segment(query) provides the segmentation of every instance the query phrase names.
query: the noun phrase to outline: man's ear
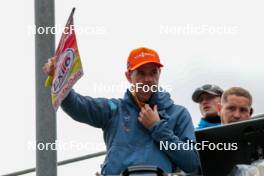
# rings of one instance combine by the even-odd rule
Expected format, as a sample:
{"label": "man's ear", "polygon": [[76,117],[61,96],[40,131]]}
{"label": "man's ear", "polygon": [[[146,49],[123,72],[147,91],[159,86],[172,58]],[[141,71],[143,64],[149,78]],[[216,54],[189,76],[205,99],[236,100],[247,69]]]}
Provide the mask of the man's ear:
{"label": "man's ear", "polygon": [[221,116],[220,114],[222,107],[221,103],[218,103],[216,107],[218,115]]}
{"label": "man's ear", "polygon": [[131,83],[132,83],[131,77],[131,73],[133,72],[127,71],[125,73],[126,77],[130,84]]}
{"label": "man's ear", "polygon": [[159,74],[159,78],[161,74],[161,68],[158,68]]}
{"label": "man's ear", "polygon": [[250,113],[250,117],[252,115],[254,111],[252,107],[251,106]]}
{"label": "man's ear", "polygon": [[158,68],[160,75],[161,73],[161,68],[160,67]]}
{"label": "man's ear", "polygon": [[220,116],[221,123],[224,124],[224,122],[223,118],[221,114],[222,107],[221,103],[218,103],[217,106],[217,112],[218,116]]}

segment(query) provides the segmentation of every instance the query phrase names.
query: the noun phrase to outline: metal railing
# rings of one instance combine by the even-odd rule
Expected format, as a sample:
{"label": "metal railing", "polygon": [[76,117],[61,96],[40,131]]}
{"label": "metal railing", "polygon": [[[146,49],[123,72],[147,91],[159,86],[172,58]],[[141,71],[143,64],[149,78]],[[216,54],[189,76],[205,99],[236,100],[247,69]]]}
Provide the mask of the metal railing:
{"label": "metal railing", "polygon": [[[61,161],[58,162],[57,165],[58,166],[69,164],[71,163],[80,161],[93,158],[101,156],[106,154],[106,151],[102,151],[100,152],[94,153],[78,157],[74,158]],[[22,175],[34,172],[36,171],[36,168],[31,168],[27,169],[11,173],[3,175],[1,176],[15,176]]]}
{"label": "metal railing", "polygon": [[252,118],[264,118],[264,113],[260,114],[258,114],[253,116]]}

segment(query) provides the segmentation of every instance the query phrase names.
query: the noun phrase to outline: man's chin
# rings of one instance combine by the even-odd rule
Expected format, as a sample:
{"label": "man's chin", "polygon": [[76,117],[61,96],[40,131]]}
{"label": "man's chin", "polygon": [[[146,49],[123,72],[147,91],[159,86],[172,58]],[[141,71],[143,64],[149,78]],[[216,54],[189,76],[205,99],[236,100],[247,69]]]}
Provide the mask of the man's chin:
{"label": "man's chin", "polygon": [[239,122],[241,120],[231,120],[233,121],[228,121],[228,123],[227,124]]}
{"label": "man's chin", "polygon": [[147,102],[150,98],[153,93],[152,92],[148,92],[146,93],[145,91],[144,93],[140,93],[138,96],[138,99],[139,97],[140,101]]}

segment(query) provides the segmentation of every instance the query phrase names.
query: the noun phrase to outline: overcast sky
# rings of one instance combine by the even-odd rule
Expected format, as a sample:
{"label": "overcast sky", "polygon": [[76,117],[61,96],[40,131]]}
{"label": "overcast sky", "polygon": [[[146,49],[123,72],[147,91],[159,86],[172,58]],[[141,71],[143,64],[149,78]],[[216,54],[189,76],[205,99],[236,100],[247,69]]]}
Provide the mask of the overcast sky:
{"label": "overcast sky", "polygon": [[[67,19],[72,7],[76,7],[75,17],[75,26],[81,30],[77,34],[77,38],[80,54],[84,69],[84,75],[74,88],[79,93],[96,97],[122,97],[127,84],[124,74],[126,67],[126,60],[129,53],[134,48],[144,46],[157,50],[164,65],[160,81],[162,85],[170,87],[172,97],[176,104],[181,104],[188,108],[192,116],[194,125],[197,125],[200,115],[197,104],[191,101],[191,95],[195,88],[207,83],[217,84],[224,89],[234,86],[241,86],[249,90],[253,96],[253,106],[256,114],[264,112],[263,108],[264,100],[263,96],[264,84],[264,62],[263,43],[264,39],[263,1],[244,1],[224,0],[215,2],[210,0],[192,1],[178,1],[174,0],[162,1],[139,0],[127,1],[122,0],[102,1],[57,0],[55,4],[56,8],[56,25],[63,27]],[[35,140],[35,95],[34,35],[31,30],[34,25],[34,0],[23,1],[11,0],[5,2],[0,11],[1,19],[1,49],[2,53],[0,75],[1,73],[1,110],[0,137],[1,141],[0,160],[0,175],[11,172],[28,168],[35,167],[35,152],[27,146]],[[74,121],[59,109],[57,113],[57,132],[58,140],[62,143],[86,143],[89,148],[81,150],[58,150],[58,161],[95,152],[104,149],[101,130]],[[58,175],[69,176],[78,174],[79,176],[90,175],[100,170],[99,164],[103,162],[103,157],[58,167]],[[120,85],[125,88],[115,92],[95,90],[97,86],[111,86]],[[56,38],[57,43],[61,34],[57,33]]]}

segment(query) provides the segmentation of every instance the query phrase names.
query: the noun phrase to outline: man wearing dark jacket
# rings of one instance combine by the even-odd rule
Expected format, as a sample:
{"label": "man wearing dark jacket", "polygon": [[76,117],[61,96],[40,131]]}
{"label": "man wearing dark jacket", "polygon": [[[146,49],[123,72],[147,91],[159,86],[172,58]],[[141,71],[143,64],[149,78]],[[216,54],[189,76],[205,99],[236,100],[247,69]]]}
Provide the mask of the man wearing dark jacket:
{"label": "man wearing dark jacket", "polygon": [[221,96],[223,93],[223,91],[219,86],[210,84],[206,84],[201,87],[197,88],[194,92],[192,96],[192,100],[197,103],[199,104],[199,108],[202,115],[202,117],[199,122],[197,129],[199,129],[216,126],[221,125],[221,119],[219,115],[218,114],[218,105],[220,104],[221,100]]}
{"label": "man wearing dark jacket", "polygon": [[[72,90],[64,100],[61,106],[64,111],[75,120],[102,129],[107,150],[107,154],[101,171],[103,175],[117,175],[128,167],[135,165],[154,165],[169,173],[173,172],[176,166],[186,172],[191,172],[197,169],[198,165],[198,157],[196,151],[191,149],[188,150],[184,149],[182,144],[188,143],[188,141],[195,141],[193,124],[189,113],[186,108],[175,104],[170,97],[170,94],[159,88],[159,79],[162,65],[158,55],[154,50],[146,48],[138,48],[130,52],[128,59],[126,76],[132,87],[126,91],[124,98],[119,99],[94,98],[87,96],[83,96]],[[43,67],[45,73],[52,75],[51,66],[48,64]],[[173,145],[178,148],[169,148]]]}

